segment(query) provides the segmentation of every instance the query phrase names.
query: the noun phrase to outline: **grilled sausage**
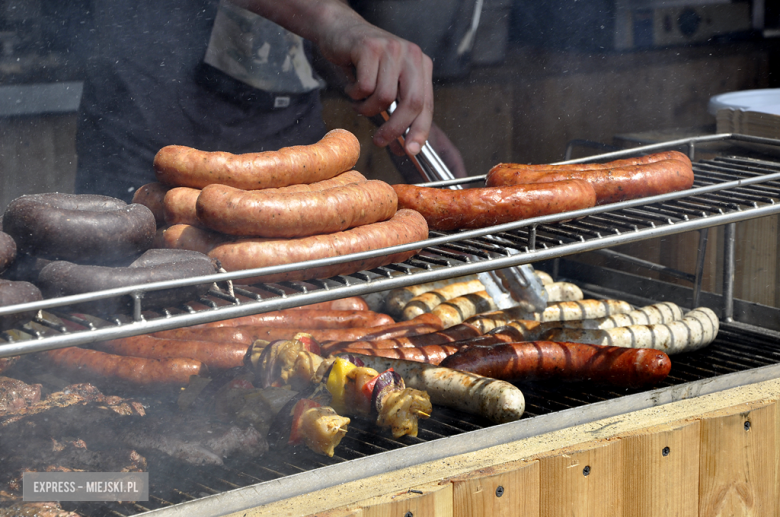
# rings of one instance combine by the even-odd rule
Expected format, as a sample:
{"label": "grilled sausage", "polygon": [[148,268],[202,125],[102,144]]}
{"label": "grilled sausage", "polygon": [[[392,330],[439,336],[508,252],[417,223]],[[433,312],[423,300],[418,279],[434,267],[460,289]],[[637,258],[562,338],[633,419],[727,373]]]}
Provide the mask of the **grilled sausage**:
{"label": "grilled sausage", "polygon": [[[42,300],[43,298],[41,291],[34,284],[24,281],[16,281],[0,279],[0,307],[20,304]],[[0,330],[8,329],[20,322],[32,319],[35,315],[34,311],[30,312],[24,312],[6,315],[0,317]]]}
{"label": "grilled sausage", "polygon": [[470,275],[468,276],[453,278],[394,289],[389,291],[385,300],[384,308],[385,312],[395,318],[400,319],[404,308],[409,301],[416,296],[426,292],[441,288],[454,283],[469,282],[477,279],[476,275]]}
{"label": "grilled sausage", "polygon": [[396,322],[390,316],[367,310],[338,310],[340,311],[311,309],[305,308],[291,309],[263,313],[198,325],[190,328],[197,328],[220,327],[250,325],[272,327],[327,329],[362,327],[374,327],[390,325]]}
{"label": "grilled sausage", "polygon": [[406,337],[400,337],[389,339],[325,342],[321,343],[323,353],[333,353],[338,350],[345,348],[353,348],[357,349],[362,348],[371,349],[417,347],[428,345],[441,344],[465,340],[478,336],[481,334],[477,328],[472,325],[464,323],[464,324],[457,325],[435,332]]}
{"label": "grilled sausage", "polygon": [[346,348],[339,351],[342,354],[358,354],[395,359],[400,359],[408,361],[437,365],[441,363],[444,359],[460,350],[460,347],[444,344],[436,344],[418,347],[394,348]]}
{"label": "grilled sausage", "polygon": [[430,312],[439,305],[444,302],[461,296],[478,292],[485,289],[481,282],[477,278],[469,281],[455,283],[420,294],[411,299],[406,305],[403,310],[402,319],[406,320],[411,319],[423,313]]}
{"label": "grilled sausage", "polygon": [[[616,314],[632,312],[632,306],[626,302],[619,300],[604,300],[587,299],[577,301],[552,303],[542,312],[526,313],[511,309],[504,312],[511,320],[518,319],[542,321],[540,322],[564,321],[601,318]],[[491,313],[490,316],[500,318],[502,313]]]}
{"label": "grilled sausage", "polygon": [[536,270],[534,273],[543,285],[549,285],[553,283],[554,283],[554,281],[552,277],[547,273],[543,271]]}
{"label": "grilled sausage", "polygon": [[105,196],[50,193],[21,196],[10,202],[3,216],[3,230],[14,238],[19,252],[54,260],[63,260],[87,264],[99,263],[103,264],[126,260],[151,248],[156,229],[155,217],[147,207],[139,204],[127,204],[121,200]]}
{"label": "grilled sausage", "polygon": [[693,185],[694,175],[690,164],[677,160],[666,160],[647,164],[626,166],[615,168],[579,171],[547,171],[531,172],[515,169],[495,169],[486,177],[486,186],[491,187],[503,187],[530,184],[539,184],[578,179],[587,181],[594,187],[599,205],[661,194],[688,189]]}
{"label": "grilled sausage", "polygon": [[500,187],[491,187],[456,190],[408,185],[393,185],[398,195],[398,207],[413,209],[421,213],[432,230],[453,230],[465,228],[480,228],[545,215],[559,213],[596,206],[596,194],[589,182],[582,180],[568,180],[559,182]]}
{"label": "grilled sausage", "polygon": [[201,375],[207,373],[206,367],[200,362],[196,360],[180,358],[161,360],[116,355],[94,350],[72,347],[49,351],[45,353],[48,360],[54,365],[73,374],[77,374],[114,383],[125,383],[136,386],[153,387],[176,386],[187,386],[192,375]]}
{"label": "grilled sausage", "polygon": [[158,182],[153,182],[139,187],[135,192],[132,199],[132,203],[142,204],[151,210],[155,218],[156,223],[158,227],[165,224],[164,197],[170,187],[163,185]]}
{"label": "grilled sausage", "polygon": [[432,310],[431,313],[439,318],[446,328],[462,323],[473,316],[477,314],[497,309],[495,303],[486,291],[469,294],[455,298],[441,304]]}
{"label": "grilled sausage", "polygon": [[331,310],[338,311],[342,310],[351,311],[369,311],[369,304],[360,296],[353,296],[339,299],[296,307],[293,309],[308,310]]}
{"label": "grilled sausage", "polygon": [[639,157],[622,159],[604,163],[585,163],[560,165],[536,164],[500,163],[492,168],[490,172],[499,169],[513,169],[531,171],[581,171],[607,169],[653,163],[659,161],[675,159],[691,165],[690,160],[687,155],[677,151],[669,151],[665,152],[655,153]]}
{"label": "grilled sausage", "polygon": [[4,271],[12,264],[16,257],[17,251],[16,244],[12,236],[0,231],[0,274]]}
{"label": "grilled sausage", "polygon": [[381,372],[391,368],[404,379],[406,386],[427,392],[434,404],[485,417],[495,423],[504,423],[520,419],[524,411],[525,401],[521,391],[507,382],[438,366],[402,360],[351,354],[363,361],[364,365]]}
{"label": "grilled sausage", "polygon": [[154,168],[158,182],[171,186],[183,186],[201,189],[210,184],[223,184],[246,190],[281,187],[296,184],[306,184],[331,178],[352,168],[359,158],[360,144],[356,137],[347,130],[335,129],[327,133],[317,144],[287,147],[280,150],[236,155],[224,152],[206,152],[182,146],[168,146],[161,149],[154,158]]}
{"label": "grilled sausage", "polygon": [[188,187],[175,187],[169,189],[165,194],[163,200],[163,210],[165,223],[170,226],[179,224],[183,224],[197,226],[203,226],[198,219],[196,208],[196,202],[202,190]]}
{"label": "grilled sausage", "polygon": [[210,230],[187,224],[176,224],[164,230],[162,238],[165,248],[174,249],[195,251],[206,254],[219,245],[235,241],[234,237],[218,233]]}
{"label": "grilled sausage", "polygon": [[95,345],[98,350],[112,354],[124,356],[140,357],[161,360],[167,360],[179,358],[185,358],[197,360],[204,364],[211,370],[224,370],[243,366],[245,357],[249,349],[249,345],[240,343],[176,340],[156,338],[152,336],[143,335],[102,342]]}
{"label": "grilled sausage", "polygon": [[[38,284],[46,297],[57,297],[167,280],[174,280],[214,274],[216,271],[212,262],[207,256],[197,252],[180,250],[150,249],[127,267],[111,267],[80,265],[64,261],[51,262],[42,269],[38,277]],[[208,291],[210,283],[146,292],[143,299],[143,307],[160,307],[173,305],[198,298]],[[77,306],[82,310],[103,313],[116,311],[128,307],[131,300],[104,299],[94,302],[86,302]]]}
{"label": "grilled sausage", "polygon": [[661,302],[661,303],[649,305],[624,314],[617,314],[604,318],[577,320],[560,322],[560,328],[600,329],[604,329],[634,325],[644,325],[666,323],[682,319],[683,316],[682,311],[676,304],[669,302]]}
{"label": "grilled sausage", "polygon": [[302,332],[311,334],[313,338],[319,342],[330,341],[355,341],[363,339],[370,340],[419,335],[437,331],[442,329],[441,322],[435,317],[430,314],[426,314],[414,320],[378,327],[362,327],[334,329],[287,328],[281,327],[247,326],[201,328],[187,327],[152,333],[152,336],[167,339],[213,341],[250,344],[257,340],[275,341],[280,339],[291,340],[294,335]]}
{"label": "grilled sausage", "polygon": [[558,329],[552,330],[545,334],[545,339],[564,339],[577,342],[632,348],[644,348],[662,350],[670,355],[698,350],[712,343],[717,335],[719,328],[719,321],[714,312],[704,306],[688,312],[682,320],[664,324],[648,325],[633,325],[602,330],[574,329]]}
{"label": "grilled sausage", "polygon": [[[428,227],[421,215],[411,210],[399,210],[390,220],[363,226],[329,235],[319,235],[295,239],[243,239],[218,245],[209,253],[210,257],[217,259],[227,271],[234,271],[329,258],[424,240],[428,237]],[[417,253],[413,250],[339,264],[305,269],[233,281],[238,283],[275,282],[326,278],[340,274],[349,274],[397,262],[403,262]]]}
{"label": "grilled sausage", "polygon": [[196,203],[197,219],[206,227],[227,235],[282,238],[292,238],[331,233],[386,220],[393,216],[397,210],[397,197],[391,185],[379,180],[371,180],[331,188],[317,192],[299,192],[281,193],[270,190],[243,190],[224,185],[209,185],[201,191]]}
{"label": "grilled sausage", "polygon": [[548,303],[551,303],[567,301],[577,301],[582,300],[584,296],[580,288],[574,284],[566,282],[555,282],[543,286],[547,296]]}
{"label": "grilled sausage", "polygon": [[671,362],[666,354],[657,350],[635,349],[574,343],[545,341],[535,341],[470,347],[461,350],[442,361],[442,366],[498,379],[528,381],[532,380],[555,379],[570,381],[590,381],[624,387],[639,387],[656,384],[666,378],[671,368]]}

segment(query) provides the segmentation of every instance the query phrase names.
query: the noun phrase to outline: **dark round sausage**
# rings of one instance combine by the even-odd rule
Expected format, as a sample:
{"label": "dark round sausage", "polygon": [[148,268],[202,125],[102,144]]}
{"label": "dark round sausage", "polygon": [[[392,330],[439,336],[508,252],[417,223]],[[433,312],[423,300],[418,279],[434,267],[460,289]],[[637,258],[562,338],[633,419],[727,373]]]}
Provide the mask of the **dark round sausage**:
{"label": "dark round sausage", "polygon": [[12,236],[4,232],[0,232],[0,273],[6,270],[15,260],[17,252],[16,244]]}
{"label": "dark round sausage", "polygon": [[49,193],[20,196],[10,203],[3,217],[3,230],[14,238],[20,252],[55,260],[64,260],[85,264],[106,264],[124,260],[132,256],[136,256],[150,248],[153,242],[156,228],[155,217],[147,207],[139,204],[127,205],[124,201],[106,196]]}
{"label": "dark round sausage", "polygon": [[[8,306],[42,300],[43,299],[41,291],[34,285],[25,281],[0,280],[0,306]],[[34,311],[12,314],[0,317],[0,330],[4,330],[12,327],[21,321],[30,320],[34,315]]]}
{"label": "dark round sausage", "polygon": [[[194,251],[153,249],[147,251],[127,267],[115,267],[80,265],[65,261],[55,261],[44,267],[39,274],[38,283],[47,298],[65,296],[153,282],[180,279],[213,274],[216,272],[212,261],[205,255]],[[209,284],[198,285],[146,292],[141,303],[146,308],[155,308],[173,305],[197,299],[208,291]],[[116,312],[130,307],[131,300],[128,296],[124,300],[108,299],[78,305],[81,310],[97,312],[103,314]]]}
{"label": "dark round sausage", "polygon": [[422,187],[411,185],[394,185],[397,194],[399,208],[412,209],[422,214],[431,229],[440,230],[473,229],[517,221],[528,218],[592,207],[596,205],[596,194],[589,182],[582,180],[570,180],[548,183],[500,187],[492,187],[455,190],[443,188]]}
{"label": "dark round sausage", "polygon": [[624,387],[639,387],[656,384],[665,379],[671,368],[670,358],[660,350],[626,348],[563,342],[535,341],[533,342],[505,343],[488,346],[476,346],[464,348],[442,361],[441,366],[503,380],[527,380],[556,379],[570,381],[590,381]]}

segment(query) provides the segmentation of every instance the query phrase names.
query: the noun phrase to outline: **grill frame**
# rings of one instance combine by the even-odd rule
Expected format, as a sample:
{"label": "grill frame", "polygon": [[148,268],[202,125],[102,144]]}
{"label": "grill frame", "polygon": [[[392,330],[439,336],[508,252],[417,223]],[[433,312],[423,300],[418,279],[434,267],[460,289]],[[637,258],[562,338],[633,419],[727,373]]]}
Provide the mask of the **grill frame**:
{"label": "grill frame", "polygon": [[[375,293],[395,288],[552,259],[658,237],[734,223],[780,213],[780,163],[769,161],[775,172],[741,180],[733,180],[702,185],[700,181],[690,190],[499,225],[483,229],[449,233],[431,232],[432,237],[422,242],[329,259],[115,289],[0,308],[0,315],[29,311],[60,311],[69,304],[125,295],[132,295],[135,305],[131,319],[119,318],[82,331],[69,331],[55,323],[57,318],[45,317],[36,319],[38,326],[28,326],[17,333],[0,335],[0,357],[20,355],[136,335],[337,299],[342,297]],[[166,311],[152,315],[142,310],[143,293],[159,289],[232,280],[377,256],[421,247],[424,251],[402,264],[394,264],[370,271],[302,283],[262,284],[261,289],[272,296],[259,299],[232,299],[224,293],[212,290],[205,300],[206,310]],[[686,147],[690,156],[703,144],[729,144],[739,146],[759,146],[776,151],[780,148],[780,140],[733,134],[720,134],[695,137],[634,148],[561,163],[609,160],[643,153]],[[592,225],[615,215],[626,232],[607,227],[611,235],[595,234],[585,240],[583,233],[593,233],[593,228],[582,228],[583,224]],[[734,205],[728,213],[728,200],[718,201],[723,191],[741,196],[747,205]],[[429,186],[446,186],[484,180],[484,175],[465,179],[428,183]],[[769,188],[774,195],[763,198],[763,205],[750,198],[758,188]],[[722,206],[714,215],[696,212],[708,203],[713,206],[712,197]],[[635,215],[651,222],[644,228],[628,224]],[[499,251],[503,257],[491,258],[486,251]],[[700,163],[694,163],[695,171],[700,172]],[[706,196],[704,205],[699,205],[702,196]],[[549,234],[558,235],[558,244]],[[58,315],[70,318],[65,310]],[[669,220],[670,212],[679,216]],[[753,165],[761,163],[749,159]]]}

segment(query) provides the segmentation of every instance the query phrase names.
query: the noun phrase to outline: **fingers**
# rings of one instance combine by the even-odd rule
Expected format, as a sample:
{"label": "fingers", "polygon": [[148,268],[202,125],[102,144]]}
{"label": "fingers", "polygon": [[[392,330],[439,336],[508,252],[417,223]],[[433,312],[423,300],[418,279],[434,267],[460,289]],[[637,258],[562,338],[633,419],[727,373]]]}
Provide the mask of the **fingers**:
{"label": "fingers", "polygon": [[397,107],[386,123],[381,126],[374,135],[374,142],[379,146],[384,146],[395,140],[409,129],[409,133],[405,137],[405,149],[412,154],[417,154],[428,137],[433,113],[432,62],[421,50],[418,46],[388,34],[388,37],[366,39],[353,56],[356,72],[356,81],[346,88],[346,93],[357,101],[356,106],[357,111],[366,116],[374,116],[387,109],[392,102],[397,101]]}

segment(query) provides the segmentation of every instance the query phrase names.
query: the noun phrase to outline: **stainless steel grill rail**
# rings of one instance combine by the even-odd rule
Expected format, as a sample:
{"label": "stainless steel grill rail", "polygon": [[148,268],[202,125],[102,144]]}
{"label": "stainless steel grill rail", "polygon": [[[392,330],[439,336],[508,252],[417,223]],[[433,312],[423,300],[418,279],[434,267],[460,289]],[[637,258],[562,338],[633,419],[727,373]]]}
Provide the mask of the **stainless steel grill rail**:
{"label": "stainless steel grill rail", "polygon": [[[756,159],[738,156],[695,162],[695,186],[690,190],[499,225],[483,229],[449,233],[432,232],[426,241],[336,258],[116,289],[0,308],[0,315],[29,311],[41,311],[32,323],[0,335],[0,358],[140,334],[314,303],[355,295],[362,295],[415,284],[541,261],[647,239],[734,223],[780,213],[780,141],[734,134],[723,134],[678,140],[590,157],[587,161],[601,161],[666,149],[687,148],[692,157],[703,145],[725,143],[735,146],[758,146],[778,160]],[[321,280],[258,285],[234,290],[236,296],[231,296],[223,289],[214,289],[200,302],[203,308],[179,307],[157,313],[143,312],[143,293],[154,290],[210,282],[221,282],[378,256],[422,247],[422,251],[408,261],[358,273]],[[75,318],[67,309],[68,305],[115,296],[131,296],[135,302],[132,318],[118,316],[111,322],[93,323]],[[87,325],[88,331],[69,331],[51,314]],[[428,184],[434,186],[483,181],[484,176]],[[499,253],[501,258],[491,258],[490,253]]]}

